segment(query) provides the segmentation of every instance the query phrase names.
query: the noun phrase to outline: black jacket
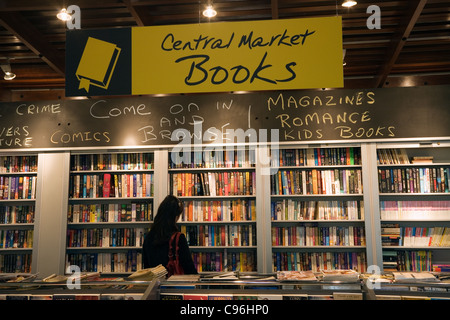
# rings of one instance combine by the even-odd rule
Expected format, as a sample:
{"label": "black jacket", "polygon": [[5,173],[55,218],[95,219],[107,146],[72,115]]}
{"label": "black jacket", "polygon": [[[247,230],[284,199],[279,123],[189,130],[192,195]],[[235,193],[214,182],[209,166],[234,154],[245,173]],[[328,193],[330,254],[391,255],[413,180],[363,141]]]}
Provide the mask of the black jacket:
{"label": "black jacket", "polygon": [[[152,268],[157,266],[161,264],[165,267],[167,267],[168,261],[169,240],[166,241],[159,244],[154,244],[154,236],[151,230],[145,237],[143,245],[143,258],[144,268]],[[182,233],[179,239],[179,256],[180,262],[185,274],[197,274],[189,248],[185,235]]]}

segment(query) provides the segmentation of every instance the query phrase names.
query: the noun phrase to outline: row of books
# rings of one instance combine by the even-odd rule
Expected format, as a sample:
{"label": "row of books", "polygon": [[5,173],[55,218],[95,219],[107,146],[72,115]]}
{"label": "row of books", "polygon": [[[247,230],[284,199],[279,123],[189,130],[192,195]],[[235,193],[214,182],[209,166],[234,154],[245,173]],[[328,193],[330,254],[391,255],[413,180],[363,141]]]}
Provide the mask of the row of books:
{"label": "row of books", "polygon": [[381,228],[380,232],[381,234],[382,246],[385,247],[394,246],[398,246],[400,245],[401,237],[401,230],[398,224],[381,224]]}
{"label": "row of books", "polygon": [[142,247],[145,235],[149,231],[145,228],[89,228],[85,229],[67,229],[67,247],[72,248],[76,248],[101,247],[105,248],[110,247]]}
{"label": "row of books", "polygon": [[287,251],[285,252],[272,252],[273,270],[274,272],[279,271],[307,271],[320,272],[323,270],[337,270],[350,269],[362,273],[366,272],[367,268],[366,252],[309,252]]}
{"label": "row of books", "polygon": [[112,294],[108,293],[101,293],[96,294],[92,293],[76,293],[72,292],[72,294],[65,293],[49,294],[40,294],[36,293],[32,294],[12,294],[0,295],[0,300],[13,301],[34,301],[41,300],[39,301],[48,300],[60,301],[97,300],[102,300],[106,301],[115,300],[141,300],[143,293],[126,293],[120,294],[116,293]]}
{"label": "row of books", "polygon": [[0,254],[0,273],[31,273],[32,253],[26,253],[24,254]]}
{"label": "row of books", "polygon": [[237,149],[233,147],[224,148],[220,147],[212,148],[206,147],[204,151],[184,152],[171,151],[169,155],[169,168],[227,168],[240,167],[247,168],[254,167],[256,162],[255,157],[255,149]]}
{"label": "row of books", "polygon": [[183,200],[184,209],[180,219],[182,221],[196,221],[200,222],[205,221],[256,221],[256,201],[253,199],[235,199],[233,200]]}
{"label": "row of books", "polygon": [[321,166],[340,165],[338,166],[347,165],[361,165],[361,152],[359,147],[339,147],[337,148],[318,148],[296,149],[279,149],[276,159],[272,163],[272,167],[293,166]]}
{"label": "row of books", "polygon": [[37,172],[37,156],[0,156],[0,173],[8,173],[29,172]]}
{"label": "row of books", "polygon": [[154,169],[154,157],[153,153],[110,153],[106,154],[97,154],[71,155],[71,171],[85,171],[108,170],[149,170]]}
{"label": "row of books", "polygon": [[280,170],[275,174],[271,175],[271,195],[290,195],[323,194],[363,194],[361,169],[347,169],[319,170],[313,169],[311,170]]}
{"label": "row of books", "polygon": [[380,209],[381,219],[386,220],[404,219],[439,220],[450,220],[450,200],[433,200],[431,201],[380,201]]}
{"label": "row of books", "polygon": [[347,226],[349,227],[333,226],[329,227],[307,226],[289,226],[285,227],[272,227],[271,236],[272,234],[272,245],[275,246],[365,246],[365,231],[363,227]]}
{"label": "row of books", "polygon": [[434,167],[432,168],[404,168],[378,169],[379,183],[379,191],[383,193],[445,193],[449,192],[450,167]]}
{"label": "row of books", "polygon": [[410,164],[409,158],[406,149],[402,148],[398,149],[377,149],[377,163],[386,165],[393,164]]}
{"label": "row of books", "polygon": [[36,191],[36,186],[37,176],[0,176],[0,200],[23,199],[35,199]]}
{"label": "row of books", "polygon": [[432,265],[432,271],[435,272],[442,272],[449,273],[450,271],[450,264],[442,264],[436,263]]}
{"label": "row of books", "polygon": [[426,301],[432,301],[449,300],[449,299],[445,293],[441,294],[444,296],[427,295],[424,293],[420,293],[420,295],[415,294],[409,295],[408,296],[406,292],[405,295],[399,295],[387,294],[389,295],[377,294],[376,296],[376,300],[390,300],[419,301],[421,300]]}
{"label": "row of books", "polygon": [[[174,293],[162,292],[160,295],[160,300],[165,301],[180,301],[187,300],[185,301],[194,300],[205,300],[213,301],[217,300],[224,301],[230,301],[234,300],[238,301],[247,300],[270,300],[274,299],[275,295],[257,294],[250,294],[228,293],[224,294],[208,293],[197,294],[185,293]],[[304,295],[298,295],[299,300],[308,300],[306,294]],[[283,296],[279,295],[280,299],[276,300],[285,300]],[[299,298],[302,297],[302,299]],[[291,299],[286,299],[287,300]]]}
{"label": "row of books", "polygon": [[152,203],[148,203],[132,202],[134,203],[119,204],[115,203],[103,204],[69,204],[68,209],[68,222],[71,223],[98,222],[119,222],[153,221],[153,216]]}
{"label": "row of books", "polygon": [[229,251],[212,252],[192,252],[192,254],[194,265],[198,272],[223,272],[227,271],[252,272],[256,271],[256,253],[252,251]]}
{"label": "row of books", "polygon": [[253,171],[237,171],[233,172],[225,171],[223,172],[209,172],[189,173],[191,172],[175,173],[171,173],[171,186],[172,194],[178,196],[221,196],[244,195],[254,195],[256,186],[256,173]]}
{"label": "row of books", "polygon": [[35,206],[31,205],[18,205],[16,206],[0,206],[0,224],[6,224],[27,223],[33,223],[35,215]]}
{"label": "row of books", "polygon": [[0,229],[0,249],[2,248],[6,249],[11,248],[33,248],[33,238],[34,232],[32,229],[28,230],[10,230]]}
{"label": "row of books", "polygon": [[209,246],[207,247],[222,246],[236,247],[247,246],[256,246],[256,226],[252,225],[183,225],[181,228],[181,232],[185,234],[188,242],[189,246]]}
{"label": "row of books", "polygon": [[123,198],[152,197],[154,193],[154,178],[153,174],[112,174],[106,173],[104,174],[76,174],[70,176],[69,185],[69,197],[72,198],[117,198]]}
{"label": "row of books", "polygon": [[185,293],[174,293],[162,292],[160,295],[160,300],[169,300],[173,301],[180,300],[232,300],[236,301],[249,300],[281,300],[285,301],[310,300],[314,301],[319,300],[363,300],[362,293],[347,293],[335,292],[331,294],[314,294],[300,293],[296,294],[294,293],[290,294],[284,293],[255,293],[251,294],[237,293],[224,294],[210,293],[199,294]]}
{"label": "row of books", "polygon": [[381,234],[383,246],[395,246],[416,247],[414,246],[423,247],[450,247],[450,229],[446,227],[402,227],[397,224],[381,224]]}
{"label": "row of books", "polygon": [[411,271],[415,272],[424,271],[432,271],[433,267],[432,260],[432,251],[426,250],[404,251],[406,250],[383,250],[383,267],[384,271]]}
{"label": "row of books", "polygon": [[126,252],[106,253],[70,253],[66,254],[66,269],[71,265],[75,265],[79,267],[81,272],[91,272],[114,273],[128,273],[138,271],[143,269],[142,254],[139,250],[127,250]]}
{"label": "row of books", "polygon": [[307,220],[364,220],[364,206],[362,201],[340,201],[336,200],[328,201],[305,201],[293,199],[284,199],[282,200],[272,200],[271,205],[271,217],[273,221],[294,220],[294,221]]}

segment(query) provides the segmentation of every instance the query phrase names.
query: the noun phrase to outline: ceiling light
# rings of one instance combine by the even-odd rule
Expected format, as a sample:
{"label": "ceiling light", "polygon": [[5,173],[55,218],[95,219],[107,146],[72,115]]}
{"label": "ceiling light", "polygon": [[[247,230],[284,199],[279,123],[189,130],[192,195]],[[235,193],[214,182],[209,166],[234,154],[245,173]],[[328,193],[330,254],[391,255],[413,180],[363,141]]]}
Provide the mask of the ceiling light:
{"label": "ceiling light", "polygon": [[17,75],[11,72],[5,72],[4,80],[13,80],[16,76]]}
{"label": "ceiling light", "polygon": [[64,7],[56,16],[57,16],[57,18],[63,21],[67,21],[71,20],[71,16]]}
{"label": "ceiling light", "polygon": [[216,16],[217,12],[216,11],[212,6],[213,5],[208,5],[204,11],[203,10],[203,15],[206,17],[211,18],[215,16]]}
{"label": "ceiling light", "polygon": [[13,80],[16,76],[16,74],[11,71],[11,67],[8,60],[8,63],[0,66],[3,71],[5,74],[4,76],[4,80]]}
{"label": "ceiling light", "polygon": [[347,0],[343,2],[342,5],[343,6],[348,8],[356,5],[358,3],[355,1]]}

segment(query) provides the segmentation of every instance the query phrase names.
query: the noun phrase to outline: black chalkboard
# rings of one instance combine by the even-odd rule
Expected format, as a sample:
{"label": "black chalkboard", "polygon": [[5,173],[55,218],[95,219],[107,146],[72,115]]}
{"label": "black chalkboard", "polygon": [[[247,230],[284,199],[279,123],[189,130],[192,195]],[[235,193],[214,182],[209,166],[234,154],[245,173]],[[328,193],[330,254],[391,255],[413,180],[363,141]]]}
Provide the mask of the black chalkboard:
{"label": "black chalkboard", "polygon": [[231,143],[296,142],[312,143],[377,140],[430,139],[450,139],[450,86],[424,86],[426,87],[352,90],[348,89],[261,92],[241,94],[222,93],[157,97],[141,97],[4,103],[0,104],[0,149],[118,148],[139,146],[146,147],[174,146],[181,143],[190,144]]}

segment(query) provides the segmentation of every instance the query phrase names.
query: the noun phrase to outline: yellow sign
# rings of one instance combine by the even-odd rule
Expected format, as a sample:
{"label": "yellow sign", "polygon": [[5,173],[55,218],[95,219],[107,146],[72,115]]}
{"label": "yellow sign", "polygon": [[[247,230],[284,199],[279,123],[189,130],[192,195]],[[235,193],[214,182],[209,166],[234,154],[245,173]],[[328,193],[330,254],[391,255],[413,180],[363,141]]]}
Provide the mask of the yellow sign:
{"label": "yellow sign", "polygon": [[238,22],[227,22],[185,25],[157,26],[132,28],[132,87],[132,94],[211,92],[297,89],[331,87],[335,88],[343,86],[342,21],[340,16],[331,17]]}
{"label": "yellow sign", "polygon": [[79,81],[79,89],[83,88],[87,92],[89,92],[90,84],[104,89],[108,89],[109,83],[117,62],[121,49],[114,44],[91,37],[89,37],[83,52],[80,62],[76,71],[76,75]]}

